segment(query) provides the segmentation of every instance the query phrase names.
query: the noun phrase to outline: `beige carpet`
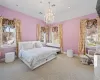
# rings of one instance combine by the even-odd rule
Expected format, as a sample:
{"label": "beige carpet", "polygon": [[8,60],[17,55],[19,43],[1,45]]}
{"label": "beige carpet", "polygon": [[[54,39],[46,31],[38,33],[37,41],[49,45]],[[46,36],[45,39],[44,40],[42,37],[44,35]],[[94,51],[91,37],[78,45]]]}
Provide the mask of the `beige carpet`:
{"label": "beige carpet", "polygon": [[36,70],[31,71],[22,61],[18,59],[16,60],[12,63],[7,63],[9,64],[4,63],[0,63],[0,80],[93,80],[94,73],[93,70],[93,66],[83,65],[80,63],[79,59],[74,57],[75,58],[69,58],[65,55],[63,54],[59,54],[56,59],[53,60],[43,65],[38,68],[34,69]]}

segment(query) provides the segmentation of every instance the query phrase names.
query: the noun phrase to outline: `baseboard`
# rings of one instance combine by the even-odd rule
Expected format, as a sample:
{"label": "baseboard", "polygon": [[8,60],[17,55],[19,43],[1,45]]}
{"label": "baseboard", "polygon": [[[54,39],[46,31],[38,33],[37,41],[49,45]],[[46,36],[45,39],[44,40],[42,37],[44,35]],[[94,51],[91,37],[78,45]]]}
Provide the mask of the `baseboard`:
{"label": "baseboard", "polygon": [[78,54],[74,54],[75,57],[78,57]]}
{"label": "baseboard", "polygon": [[66,52],[62,52],[64,54],[68,54]]}

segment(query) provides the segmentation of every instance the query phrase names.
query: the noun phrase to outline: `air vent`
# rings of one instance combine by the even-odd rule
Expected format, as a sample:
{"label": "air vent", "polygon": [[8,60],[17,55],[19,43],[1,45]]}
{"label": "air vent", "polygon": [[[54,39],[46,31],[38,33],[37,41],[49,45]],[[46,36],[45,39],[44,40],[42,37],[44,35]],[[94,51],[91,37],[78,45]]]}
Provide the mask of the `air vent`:
{"label": "air vent", "polygon": [[39,14],[44,14],[41,12],[39,12]]}
{"label": "air vent", "polygon": [[57,5],[54,4],[50,6],[52,6],[53,7]]}
{"label": "air vent", "polygon": [[42,3],[42,1],[39,2]]}
{"label": "air vent", "polygon": [[18,7],[17,3],[16,6]]}

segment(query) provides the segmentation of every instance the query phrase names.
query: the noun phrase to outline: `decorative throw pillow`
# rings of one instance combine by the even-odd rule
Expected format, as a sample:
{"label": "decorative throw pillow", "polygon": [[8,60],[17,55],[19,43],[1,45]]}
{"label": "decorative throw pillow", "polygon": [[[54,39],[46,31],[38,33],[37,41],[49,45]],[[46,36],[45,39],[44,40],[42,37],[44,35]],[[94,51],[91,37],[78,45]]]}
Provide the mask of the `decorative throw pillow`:
{"label": "decorative throw pillow", "polygon": [[35,44],[35,48],[39,48],[43,47],[42,43],[39,41],[38,40]]}
{"label": "decorative throw pillow", "polygon": [[34,47],[34,46],[31,42],[29,43],[25,43],[23,44],[23,48],[24,50],[33,49]]}

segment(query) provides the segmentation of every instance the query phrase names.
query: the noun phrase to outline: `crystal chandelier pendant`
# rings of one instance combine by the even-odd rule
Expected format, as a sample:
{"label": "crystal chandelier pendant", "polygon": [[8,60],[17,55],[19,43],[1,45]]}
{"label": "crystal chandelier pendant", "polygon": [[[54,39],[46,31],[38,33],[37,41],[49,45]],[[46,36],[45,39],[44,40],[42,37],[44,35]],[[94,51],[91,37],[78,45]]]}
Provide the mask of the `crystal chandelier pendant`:
{"label": "crystal chandelier pendant", "polygon": [[50,2],[48,2],[49,4],[49,8],[45,14],[44,19],[47,24],[53,23],[54,19],[54,14],[50,6]]}

